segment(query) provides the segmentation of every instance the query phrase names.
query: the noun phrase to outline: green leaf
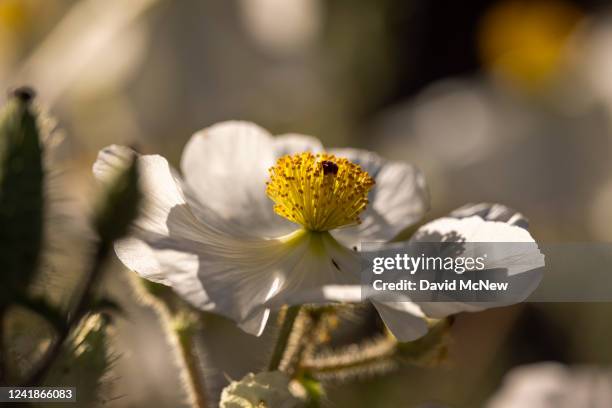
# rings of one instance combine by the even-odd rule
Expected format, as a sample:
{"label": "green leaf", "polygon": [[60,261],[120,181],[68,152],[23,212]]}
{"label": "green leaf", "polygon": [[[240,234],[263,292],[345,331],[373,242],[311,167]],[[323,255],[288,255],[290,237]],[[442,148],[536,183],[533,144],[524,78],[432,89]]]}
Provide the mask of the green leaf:
{"label": "green leaf", "polygon": [[308,397],[306,407],[309,408],[316,408],[320,407],[322,400],[325,396],[325,392],[323,387],[320,381],[319,381],[308,373],[303,373],[297,380],[302,386],[306,392]]}

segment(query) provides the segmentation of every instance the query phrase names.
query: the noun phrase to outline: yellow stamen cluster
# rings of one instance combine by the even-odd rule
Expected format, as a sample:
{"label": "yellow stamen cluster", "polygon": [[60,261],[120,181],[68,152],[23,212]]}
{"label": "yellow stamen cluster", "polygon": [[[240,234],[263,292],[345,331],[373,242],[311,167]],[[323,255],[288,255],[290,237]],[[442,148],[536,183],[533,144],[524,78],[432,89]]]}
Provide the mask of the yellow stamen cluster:
{"label": "yellow stamen cluster", "polygon": [[270,180],[267,184],[266,193],[275,204],[273,209],[277,214],[312,231],[328,231],[336,228],[360,223],[359,215],[366,207],[368,203],[367,196],[375,181],[359,166],[346,159],[327,154],[314,154],[307,152],[279,158],[275,166],[269,168]]}

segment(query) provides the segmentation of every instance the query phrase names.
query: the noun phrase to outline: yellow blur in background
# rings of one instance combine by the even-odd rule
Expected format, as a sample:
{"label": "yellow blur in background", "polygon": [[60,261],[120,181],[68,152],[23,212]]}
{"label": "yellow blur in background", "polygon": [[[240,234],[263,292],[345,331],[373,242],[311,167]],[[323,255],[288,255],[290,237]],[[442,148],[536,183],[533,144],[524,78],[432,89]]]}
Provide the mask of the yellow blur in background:
{"label": "yellow blur in background", "polygon": [[487,68],[495,71],[507,81],[511,81],[514,85],[532,90],[548,86],[557,78],[565,61],[568,43],[573,32],[585,16],[578,8],[570,3],[555,0],[547,1],[534,1],[508,0],[494,5],[483,17],[479,37],[479,48],[483,62]]}

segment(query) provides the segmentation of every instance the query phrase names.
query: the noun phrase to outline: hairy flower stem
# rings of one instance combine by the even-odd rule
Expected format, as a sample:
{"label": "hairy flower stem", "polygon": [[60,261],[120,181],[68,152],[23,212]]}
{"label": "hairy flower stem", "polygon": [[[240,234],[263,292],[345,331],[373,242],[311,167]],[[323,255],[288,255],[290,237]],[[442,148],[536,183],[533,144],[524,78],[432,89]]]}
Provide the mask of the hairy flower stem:
{"label": "hairy flower stem", "polygon": [[372,339],[368,339],[360,343],[342,347],[326,353],[321,356],[315,356],[306,360],[302,364],[301,369],[315,374],[319,374],[339,372],[343,370],[366,368],[374,363],[380,362],[392,357],[397,352],[397,341],[390,336],[382,336]]}
{"label": "hairy flower stem", "polygon": [[185,387],[190,399],[192,406],[198,408],[205,408],[208,406],[205,386],[199,359],[197,355],[197,350],[194,338],[193,328],[188,325],[190,324],[175,323],[173,329],[176,340],[176,345],[181,359],[184,383]]}
{"label": "hairy flower stem", "polygon": [[278,370],[283,359],[295,321],[300,311],[300,306],[292,306],[287,309],[272,356],[268,368],[269,371],[273,371]]}
{"label": "hairy flower stem", "polygon": [[163,285],[146,281],[133,275],[132,279],[133,287],[140,296],[142,301],[153,307],[159,319],[162,328],[173,348],[181,374],[183,385],[193,407],[204,408],[208,406],[206,384],[197,350],[196,336],[199,329],[198,317],[190,311],[189,306],[180,301],[173,293],[171,289]]}
{"label": "hairy flower stem", "polygon": [[293,372],[298,372],[302,363],[306,356],[312,354],[319,342],[317,338],[321,335],[321,326],[323,322],[325,312],[314,312],[311,310],[308,311],[307,323],[302,323],[305,327],[302,329],[302,333],[298,333],[300,337],[298,346],[294,356],[294,365],[292,368]]}

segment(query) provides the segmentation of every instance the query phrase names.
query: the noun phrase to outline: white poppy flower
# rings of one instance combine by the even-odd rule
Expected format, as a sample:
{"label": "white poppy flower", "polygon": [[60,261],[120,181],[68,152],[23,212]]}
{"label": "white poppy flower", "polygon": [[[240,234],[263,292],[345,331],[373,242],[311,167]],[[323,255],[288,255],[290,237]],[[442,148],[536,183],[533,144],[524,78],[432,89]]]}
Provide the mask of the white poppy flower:
{"label": "white poppy flower", "polygon": [[[185,147],[181,161],[182,176],[172,169],[164,158],[156,155],[139,156],[141,183],[147,202],[131,236],[115,245],[119,260],[145,278],[171,286],[177,293],[196,307],[223,315],[236,321],[245,331],[257,335],[262,333],[271,309],[277,309],[287,304],[346,302],[362,301],[359,275],[361,267],[360,242],[369,241],[387,242],[420,218],[428,208],[428,195],[422,174],[410,164],[385,161],[374,153],[353,149],[331,149],[324,152],[321,143],[313,137],[292,134],[275,137],[256,125],[244,122],[224,122],[196,133]],[[426,316],[419,305],[409,302],[384,302],[373,301],[374,305],[391,331],[402,341],[414,340],[427,332]],[[468,219],[472,230],[485,228],[488,234],[534,241],[527,231],[508,222],[489,221],[480,208]],[[101,180],[115,167],[121,166],[130,152],[126,147],[110,146],[101,151],[94,166],[94,174]],[[450,218],[463,228],[462,214]],[[463,309],[451,308],[450,313]]]}
{"label": "white poppy flower", "polygon": [[544,362],[515,368],[509,372],[504,379],[501,389],[491,398],[486,406],[488,408],[571,408],[580,407],[603,408],[612,406],[612,372],[608,369],[593,367],[585,367],[571,368],[555,362]]}

